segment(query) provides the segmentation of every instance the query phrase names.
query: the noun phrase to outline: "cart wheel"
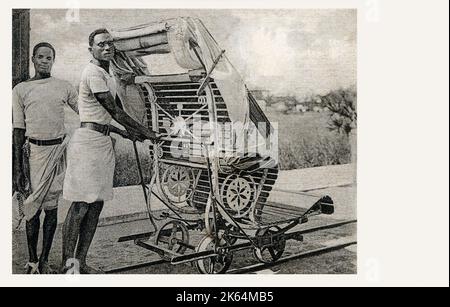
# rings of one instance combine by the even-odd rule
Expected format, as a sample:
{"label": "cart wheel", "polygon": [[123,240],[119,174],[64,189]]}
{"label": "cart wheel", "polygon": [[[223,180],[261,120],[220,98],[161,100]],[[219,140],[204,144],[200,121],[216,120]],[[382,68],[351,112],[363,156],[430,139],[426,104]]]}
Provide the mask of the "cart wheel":
{"label": "cart wheel", "polygon": [[[217,256],[198,260],[196,263],[196,267],[201,274],[223,274],[227,271],[231,264],[233,259],[233,253],[227,252],[222,255]],[[201,252],[214,250],[214,246],[225,246],[227,242],[223,239],[220,240],[219,244],[216,244],[214,238],[207,236],[205,236],[199,243],[196,249],[196,252]]]}
{"label": "cart wheel", "polygon": [[172,203],[176,204],[180,204],[188,200],[192,195],[194,191],[193,187],[194,181],[194,175],[191,169],[184,167],[180,166],[172,165],[165,171],[162,177],[162,190],[165,195]]}
{"label": "cart wheel", "polygon": [[[260,248],[254,248],[254,255],[260,262],[265,263],[271,263],[275,262],[280,259],[285,250],[286,242],[285,238],[282,236],[280,236],[270,244],[266,244]],[[281,229],[277,226],[272,227],[263,229],[259,229],[256,233],[255,237],[265,237],[269,238],[272,235],[277,234]]]}
{"label": "cart wheel", "polygon": [[165,248],[177,252],[175,253],[183,254],[187,249],[186,245],[189,244],[189,232],[185,224],[179,221],[170,221],[163,226],[158,232],[156,239],[156,244],[161,245]]}
{"label": "cart wheel", "polygon": [[247,216],[252,207],[254,201],[255,195],[255,182],[251,176],[245,176],[241,177],[235,174],[232,174],[226,178],[222,186],[221,191],[222,198],[225,205],[233,212],[233,216],[237,218],[243,217]]}

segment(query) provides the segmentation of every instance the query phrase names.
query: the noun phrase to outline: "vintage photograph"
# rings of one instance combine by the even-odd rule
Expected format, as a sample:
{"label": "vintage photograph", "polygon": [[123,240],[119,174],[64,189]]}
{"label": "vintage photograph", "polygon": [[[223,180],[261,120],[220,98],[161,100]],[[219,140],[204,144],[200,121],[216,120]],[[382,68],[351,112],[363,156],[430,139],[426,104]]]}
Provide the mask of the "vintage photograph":
{"label": "vintage photograph", "polygon": [[12,212],[12,274],[357,274],[357,9],[27,9],[12,10]]}

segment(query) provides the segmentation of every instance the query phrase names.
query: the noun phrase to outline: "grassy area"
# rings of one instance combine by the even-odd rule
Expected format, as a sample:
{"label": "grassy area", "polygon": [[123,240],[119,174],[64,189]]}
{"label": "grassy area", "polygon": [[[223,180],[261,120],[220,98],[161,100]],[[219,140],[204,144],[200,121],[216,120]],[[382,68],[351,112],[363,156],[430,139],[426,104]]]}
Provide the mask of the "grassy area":
{"label": "grassy area", "polygon": [[[266,113],[271,122],[278,126],[279,140],[279,162],[281,170],[285,170],[350,163],[351,157],[351,152],[350,145],[346,136],[338,134],[327,129],[327,123],[329,117],[327,113],[319,113],[309,112],[302,114],[284,114],[274,111],[267,111]],[[116,160],[116,166],[114,182],[114,186],[119,186],[134,185],[139,183],[139,177],[132,143],[128,140],[113,136],[116,140],[115,144]],[[138,143],[138,150],[144,171],[145,180],[149,180],[149,176],[150,158],[147,150],[142,144]],[[79,120],[73,112],[67,110],[66,117],[66,125],[70,134],[79,124]]]}
{"label": "grassy area", "polygon": [[284,114],[270,110],[266,114],[271,122],[278,125],[279,151],[279,162],[281,170],[286,170],[331,165],[351,163],[351,150],[349,142],[346,136],[338,134],[327,129],[329,116],[327,113],[315,113],[311,112],[300,114]]}

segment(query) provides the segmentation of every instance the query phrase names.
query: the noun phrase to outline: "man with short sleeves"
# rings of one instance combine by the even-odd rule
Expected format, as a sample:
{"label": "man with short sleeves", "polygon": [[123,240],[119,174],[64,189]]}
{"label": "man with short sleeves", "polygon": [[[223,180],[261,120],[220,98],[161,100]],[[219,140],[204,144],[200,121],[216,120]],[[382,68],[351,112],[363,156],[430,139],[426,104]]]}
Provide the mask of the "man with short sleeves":
{"label": "man with short sleeves", "polygon": [[[35,76],[27,81],[20,83],[14,87],[12,96],[13,120],[13,133],[14,163],[13,167],[14,183],[17,192],[26,197],[24,204],[24,210],[26,221],[26,232],[29,256],[29,261],[26,266],[28,274],[42,274],[55,273],[48,263],[48,258],[51,248],[57,224],[57,214],[58,200],[61,193],[66,163],[65,151],[68,139],[65,135],[64,116],[64,106],[69,105],[77,114],[77,93],[74,87],[69,83],[51,76],[52,67],[55,60],[55,49],[48,43],[43,42],[36,45],[33,49],[32,61],[35,69]],[[43,226],[43,243],[41,256],[37,256],[37,248],[40,226],[40,217],[42,210],[46,211]]]}
{"label": "man with short sleeves", "polygon": [[[104,202],[113,199],[113,179],[115,164],[115,159],[110,132],[118,133],[122,136],[140,140],[157,138],[154,133],[131,118],[116,102],[116,89],[114,77],[109,73],[109,65],[114,56],[114,49],[112,37],[105,29],[100,29],[91,33],[89,37],[89,50],[93,58],[83,71],[80,84],[79,101],[78,101],[81,125],[75,132],[68,147],[68,164],[64,184],[63,197],[72,202],[63,227],[63,272],[69,273],[96,274],[103,272],[87,265],[86,260],[87,254],[95,233]],[[112,118],[125,127],[127,131],[123,131],[110,125]]]}

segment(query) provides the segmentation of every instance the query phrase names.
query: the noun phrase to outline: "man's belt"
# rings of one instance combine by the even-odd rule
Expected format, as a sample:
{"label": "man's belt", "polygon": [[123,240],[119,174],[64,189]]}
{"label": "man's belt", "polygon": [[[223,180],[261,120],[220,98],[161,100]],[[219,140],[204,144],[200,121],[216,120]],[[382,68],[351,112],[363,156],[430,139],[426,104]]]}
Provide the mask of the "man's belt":
{"label": "man's belt", "polygon": [[93,122],[81,122],[80,128],[85,128],[99,132],[105,135],[105,136],[109,136],[110,132],[109,125],[104,125]]}
{"label": "man's belt", "polygon": [[30,138],[28,138],[29,142],[35,145],[40,146],[50,146],[62,144],[63,141],[65,137],[61,137],[61,138],[46,140],[41,140]]}

